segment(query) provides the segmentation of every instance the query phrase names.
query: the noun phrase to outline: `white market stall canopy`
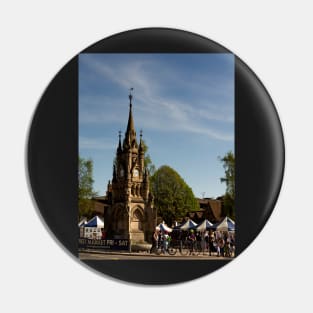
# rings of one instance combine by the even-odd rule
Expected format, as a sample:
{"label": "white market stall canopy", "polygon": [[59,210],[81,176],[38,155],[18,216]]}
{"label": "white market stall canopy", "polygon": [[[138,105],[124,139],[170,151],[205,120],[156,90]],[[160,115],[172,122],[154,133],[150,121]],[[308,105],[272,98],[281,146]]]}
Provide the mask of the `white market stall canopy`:
{"label": "white market stall canopy", "polygon": [[193,221],[190,219],[184,223],[180,228],[182,230],[186,231],[191,229],[195,229],[197,226],[197,224]]}
{"label": "white market stall canopy", "polygon": [[102,220],[97,216],[94,217],[87,222],[84,226],[85,227],[92,227],[103,228],[104,226],[104,224]]}
{"label": "white market stall canopy", "polygon": [[209,229],[214,225],[206,219],[202,222],[202,223],[197,226],[196,230],[200,232],[203,232]]}
{"label": "white market stall canopy", "polygon": [[168,232],[172,232],[172,229],[169,227],[163,222],[158,225],[156,227],[157,230],[164,232],[164,231]]}
{"label": "white market stall canopy", "polygon": [[229,217],[225,217],[220,223],[216,224],[214,228],[219,231],[234,231],[235,229],[235,222],[231,219]]}

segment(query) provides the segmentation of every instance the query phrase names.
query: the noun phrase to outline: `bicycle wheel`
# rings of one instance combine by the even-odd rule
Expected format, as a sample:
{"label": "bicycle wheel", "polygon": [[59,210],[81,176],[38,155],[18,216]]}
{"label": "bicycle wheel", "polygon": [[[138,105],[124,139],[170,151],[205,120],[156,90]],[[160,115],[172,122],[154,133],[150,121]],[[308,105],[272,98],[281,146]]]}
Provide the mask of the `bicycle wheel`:
{"label": "bicycle wheel", "polygon": [[177,251],[174,247],[169,247],[168,250],[169,255],[175,255]]}

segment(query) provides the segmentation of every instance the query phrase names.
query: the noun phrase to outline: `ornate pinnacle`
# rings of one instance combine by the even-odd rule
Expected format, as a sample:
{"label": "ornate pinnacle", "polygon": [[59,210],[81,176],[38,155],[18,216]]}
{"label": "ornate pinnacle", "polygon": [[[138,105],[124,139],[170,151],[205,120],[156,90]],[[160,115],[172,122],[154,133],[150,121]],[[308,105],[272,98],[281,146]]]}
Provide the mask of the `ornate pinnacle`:
{"label": "ornate pinnacle", "polygon": [[139,150],[142,154],[143,153],[143,149],[142,134],[142,128],[140,131],[140,137]]}
{"label": "ornate pinnacle", "polygon": [[130,108],[132,108],[132,101],[133,95],[132,97],[132,92],[134,88],[132,86],[129,91],[129,96],[130,104]]}
{"label": "ornate pinnacle", "polygon": [[119,135],[119,142],[117,151],[120,152],[122,151],[121,140],[121,131],[117,132],[119,133],[118,137]]}

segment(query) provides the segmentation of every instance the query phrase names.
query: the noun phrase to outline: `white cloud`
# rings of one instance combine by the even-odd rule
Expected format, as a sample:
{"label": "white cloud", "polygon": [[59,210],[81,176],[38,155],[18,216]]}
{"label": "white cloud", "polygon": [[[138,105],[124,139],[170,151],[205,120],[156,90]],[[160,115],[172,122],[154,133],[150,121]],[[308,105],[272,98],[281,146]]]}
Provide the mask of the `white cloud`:
{"label": "white cloud", "polygon": [[83,137],[79,137],[79,149],[82,150],[88,149],[99,150],[111,150],[116,149],[116,142],[114,142],[111,140],[106,139],[102,138],[96,138],[98,139],[93,138]]}
{"label": "white cloud", "polygon": [[[168,98],[160,92],[162,85],[168,83],[169,79],[173,81],[182,82],[183,78],[172,72],[168,68],[164,69],[161,65],[147,61],[138,61],[112,66],[90,58],[84,60],[89,67],[96,73],[104,78],[109,80],[126,90],[131,87],[141,92],[135,93],[134,103],[136,104],[136,120],[146,129],[150,128],[165,131],[182,131],[200,134],[214,139],[230,141],[233,140],[233,131],[226,132],[219,129],[225,129],[222,127],[209,129],[207,121],[216,123],[225,124],[227,129],[230,129],[234,121],[233,110],[226,104],[222,106],[215,103],[211,103],[209,99],[194,99],[202,102],[190,104],[186,101]],[[88,104],[88,110],[82,109],[80,113],[80,123],[91,123],[116,122],[120,120],[120,116],[107,110],[102,112],[98,105],[97,110],[93,112]],[[88,100],[89,104],[103,103],[104,100],[95,97]],[[157,74],[154,70],[152,75],[147,69],[147,64],[149,68],[158,69]],[[185,86],[189,82],[184,82]]]}

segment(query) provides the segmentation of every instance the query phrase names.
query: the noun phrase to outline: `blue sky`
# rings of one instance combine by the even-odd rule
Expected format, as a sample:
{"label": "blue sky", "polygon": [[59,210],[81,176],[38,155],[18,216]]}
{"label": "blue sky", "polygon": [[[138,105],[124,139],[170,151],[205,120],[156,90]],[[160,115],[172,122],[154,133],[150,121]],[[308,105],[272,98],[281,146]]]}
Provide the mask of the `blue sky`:
{"label": "blue sky", "polygon": [[234,56],[230,54],[80,54],[79,59],[79,153],[81,157],[90,158],[94,161],[94,188],[101,196],[105,192],[108,180],[112,178],[112,166],[118,142],[118,131],[121,130],[123,136],[126,129],[129,111],[129,88],[133,86],[133,115],[138,140],[140,129],[143,129],[143,138],[148,146],[151,158],[156,167],[166,164],[175,169],[192,189],[196,197],[202,197],[204,191],[206,197],[216,197],[224,194],[226,186],[219,181],[224,174],[224,170],[218,158],[230,150],[234,152]]}

